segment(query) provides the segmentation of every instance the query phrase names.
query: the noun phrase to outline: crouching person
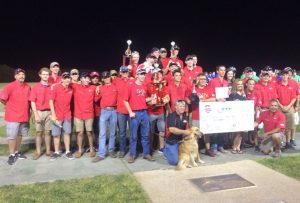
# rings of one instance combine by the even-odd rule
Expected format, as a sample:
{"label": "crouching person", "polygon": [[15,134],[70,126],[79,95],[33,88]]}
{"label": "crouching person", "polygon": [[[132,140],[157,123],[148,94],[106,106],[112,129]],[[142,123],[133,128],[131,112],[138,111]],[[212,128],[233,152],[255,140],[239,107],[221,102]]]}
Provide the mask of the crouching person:
{"label": "crouching person", "polygon": [[177,165],[178,161],[178,157],[179,143],[184,137],[185,136],[190,134],[190,132],[188,124],[188,116],[185,112],[186,104],[184,100],[177,100],[175,103],[175,111],[168,115],[166,125],[166,141],[164,150],[164,154],[167,159],[169,164],[172,165]]}
{"label": "crouching person", "polygon": [[281,155],[281,132],[282,134],[285,128],[285,117],[283,113],[278,109],[279,107],[278,101],[276,99],[272,99],[269,103],[269,110],[262,112],[259,117],[255,122],[254,127],[257,127],[262,121],[264,125],[264,132],[262,136],[263,141],[260,147],[260,149],[263,153],[268,154],[272,151],[274,146],[275,150],[272,156],[277,157]]}

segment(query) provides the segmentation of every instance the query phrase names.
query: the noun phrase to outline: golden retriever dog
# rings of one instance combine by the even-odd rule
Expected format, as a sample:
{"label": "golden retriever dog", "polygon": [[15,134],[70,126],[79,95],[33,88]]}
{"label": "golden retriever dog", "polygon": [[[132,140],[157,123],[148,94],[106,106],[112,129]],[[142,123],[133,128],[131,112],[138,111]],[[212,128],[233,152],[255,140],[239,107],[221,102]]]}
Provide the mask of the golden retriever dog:
{"label": "golden retriever dog", "polygon": [[179,146],[179,159],[178,163],[176,167],[176,170],[182,170],[183,168],[192,167],[196,167],[199,165],[196,163],[200,163],[202,164],[205,162],[201,160],[200,157],[198,149],[198,143],[197,139],[200,138],[201,138],[202,134],[200,131],[201,130],[197,127],[193,127],[192,126],[190,135],[186,136],[182,141]]}

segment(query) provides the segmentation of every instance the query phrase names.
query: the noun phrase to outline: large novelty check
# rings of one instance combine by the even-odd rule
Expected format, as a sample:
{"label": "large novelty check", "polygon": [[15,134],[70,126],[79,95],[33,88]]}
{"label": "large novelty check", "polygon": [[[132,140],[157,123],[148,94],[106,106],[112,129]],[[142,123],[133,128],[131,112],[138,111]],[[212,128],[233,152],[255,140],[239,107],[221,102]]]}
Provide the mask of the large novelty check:
{"label": "large novelty check", "polygon": [[237,101],[215,102],[199,102],[200,116],[200,129],[204,134],[213,133],[232,132],[245,131],[249,131],[254,129],[254,102],[250,100],[248,101]]}

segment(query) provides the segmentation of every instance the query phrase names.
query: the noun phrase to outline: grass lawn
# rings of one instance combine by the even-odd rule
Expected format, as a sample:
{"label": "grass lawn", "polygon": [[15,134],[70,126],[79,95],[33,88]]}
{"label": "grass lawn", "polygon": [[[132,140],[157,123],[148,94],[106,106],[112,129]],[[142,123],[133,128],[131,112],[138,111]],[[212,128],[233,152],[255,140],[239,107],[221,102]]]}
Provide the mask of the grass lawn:
{"label": "grass lawn", "polygon": [[291,177],[296,179],[300,181],[300,174],[299,170],[300,166],[300,157],[298,154],[297,156],[293,156],[274,158],[267,158],[259,160],[257,162],[266,166],[272,169]]}
{"label": "grass lawn", "polygon": [[0,200],[10,203],[29,202],[61,202],[65,203],[70,202],[109,202],[136,202],[141,203],[146,202],[150,202],[146,195],[137,181],[129,174],[122,174],[120,175],[116,175],[96,176],[96,177],[53,182],[49,183],[41,183],[22,185],[0,187]]}

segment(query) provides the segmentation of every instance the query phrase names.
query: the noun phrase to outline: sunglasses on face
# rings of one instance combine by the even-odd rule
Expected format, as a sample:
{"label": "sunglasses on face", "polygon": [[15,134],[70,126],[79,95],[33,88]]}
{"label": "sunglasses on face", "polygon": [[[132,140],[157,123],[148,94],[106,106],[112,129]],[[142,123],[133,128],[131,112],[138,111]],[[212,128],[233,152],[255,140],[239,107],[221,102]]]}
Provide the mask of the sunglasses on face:
{"label": "sunglasses on face", "polygon": [[78,75],[78,73],[73,73],[70,75]]}
{"label": "sunglasses on face", "polygon": [[117,74],[115,73],[110,76],[117,76]]}

